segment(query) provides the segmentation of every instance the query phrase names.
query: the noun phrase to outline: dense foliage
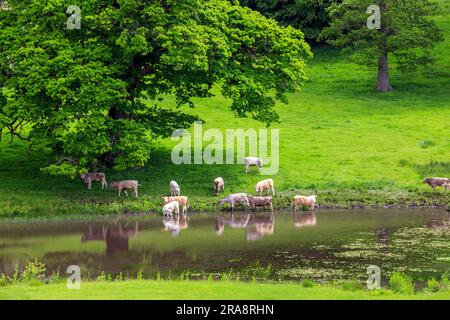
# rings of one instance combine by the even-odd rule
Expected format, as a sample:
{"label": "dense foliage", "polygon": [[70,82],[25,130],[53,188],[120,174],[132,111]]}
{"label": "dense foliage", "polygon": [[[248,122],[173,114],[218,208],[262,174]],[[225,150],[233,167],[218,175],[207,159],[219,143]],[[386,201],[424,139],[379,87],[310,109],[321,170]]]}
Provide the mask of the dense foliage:
{"label": "dense foliage", "polygon": [[[291,27],[283,27],[255,12],[224,0],[78,0],[73,2],[81,8],[81,28],[71,30],[66,27],[68,3],[63,0],[8,0],[8,10],[0,10],[0,134],[28,140],[33,149],[51,151],[65,160],[49,167],[51,172],[72,174],[83,169],[105,165],[120,169],[144,165],[148,160],[158,137],[168,136],[175,129],[189,126],[195,118],[180,111],[179,106],[187,104],[193,106],[192,98],[211,96],[210,90],[216,84],[220,85],[223,95],[232,100],[231,108],[238,117],[250,117],[268,124],[278,120],[274,107],[276,99],[285,102],[285,93],[299,90],[305,79],[305,63],[311,53],[302,33]],[[176,96],[176,104],[172,108],[162,107],[161,101],[168,95]]]}
{"label": "dense foliage", "polygon": [[[332,18],[331,26],[325,29],[322,34],[322,38],[329,39],[330,44],[345,48],[346,52],[354,57],[356,61],[364,65],[378,64],[378,82],[377,87],[378,91],[389,91],[391,87],[388,75],[388,58],[392,55],[401,71],[414,71],[418,66],[422,66],[431,62],[433,58],[433,49],[439,42],[443,41],[443,37],[435,22],[429,17],[439,13],[439,5],[428,0],[345,0],[340,4],[333,4],[328,10]],[[381,27],[377,29],[369,29],[366,22],[370,17],[367,11],[368,7],[374,4],[379,5],[381,16]]]}
{"label": "dense foliage", "polygon": [[326,8],[330,6],[333,3],[340,3],[342,0],[241,0],[240,3],[260,12],[266,16],[274,19],[284,25],[290,25],[301,30],[305,33],[306,38],[311,41],[317,41],[319,35],[323,28],[329,26],[330,19]]}

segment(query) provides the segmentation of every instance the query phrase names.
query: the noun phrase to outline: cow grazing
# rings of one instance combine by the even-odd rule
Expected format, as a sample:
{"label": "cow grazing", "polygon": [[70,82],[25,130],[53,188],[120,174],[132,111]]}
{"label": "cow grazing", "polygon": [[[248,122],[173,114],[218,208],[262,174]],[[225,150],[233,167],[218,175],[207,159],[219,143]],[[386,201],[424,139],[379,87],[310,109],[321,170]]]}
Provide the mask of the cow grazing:
{"label": "cow grazing", "polygon": [[180,193],[180,188],[176,181],[171,181],[169,184],[169,185],[171,192],[171,196],[180,196],[181,192]]}
{"label": "cow grazing", "polygon": [[214,187],[215,195],[217,195],[220,191],[224,192],[224,182],[223,178],[219,177],[214,180]]}
{"label": "cow grazing", "polygon": [[179,215],[180,212],[179,207],[179,202],[177,201],[173,201],[164,205],[162,210],[164,216],[170,216],[174,214]]}
{"label": "cow grazing", "polygon": [[121,194],[121,191],[124,190],[125,194],[128,196],[127,190],[133,190],[133,194],[134,192],[136,199],[138,196],[138,187],[140,186],[137,180],[125,180],[123,181],[115,182],[111,182],[110,184],[110,188],[113,189],[118,189],[118,194],[120,198]]}
{"label": "cow grazing", "polygon": [[256,207],[267,207],[271,210],[273,211],[272,197],[258,197],[250,196],[249,194],[248,198],[250,205],[250,206],[252,209],[256,209]]}
{"label": "cow grazing", "polygon": [[247,207],[250,207],[249,201],[247,195],[244,193],[238,193],[236,194],[232,194],[225,198],[220,201],[219,205],[225,206],[224,205],[224,204],[228,203],[231,207],[233,211],[235,204],[240,203]]}
{"label": "cow grazing", "polygon": [[427,184],[432,187],[434,192],[436,191],[436,187],[443,187],[444,189],[444,191],[446,191],[450,190],[450,180],[449,178],[445,178],[433,177],[435,178],[430,178],[424,179],[423,183]]}
{"label": "cow grazing", "polygon": [[105,173],[99,172],[97,173],[89,173],[81,174],[80,177],[87,186],[90,191],[92,182],[101,182],[102,188],[102,190],[107,187],[106,177]]}
{"label": "cow grazing", "polygon": [[314,210],[316,204],[316,200],[317,196],[313,195],[314,196],[301,196],[299,195],[294,197],[293,202],[294,209],[295,211],[298,210],[299,207],[307,207],[311,209],[312,210]]}
{"label": "cow grazing", "polygon": [[245,165],[245,172],[248,173],[248,170],[250,166],[256,166],[258,169],[259,170],[261,169],[263,165],[263,161],[261,158],[253,157],[246,157],[244,161]]}
{"label": "cow grazing", "polygon": [[167,204],[174,201],[177,201],[182,210],[182,213],[186,213],[186,212],[189,207],[188,197],[184,196],[166,197],[168,196],[164,197],[163,198],[164,204]]}
{"label": "cow grazing", "polygon": [[274,188],[274,184],[273,179],[268,179],[261,181],[256,184],[256,192],[261,196],[264,191],[268,191],[267,192],[268,195],[271,190],[273,196],[275,195]]}

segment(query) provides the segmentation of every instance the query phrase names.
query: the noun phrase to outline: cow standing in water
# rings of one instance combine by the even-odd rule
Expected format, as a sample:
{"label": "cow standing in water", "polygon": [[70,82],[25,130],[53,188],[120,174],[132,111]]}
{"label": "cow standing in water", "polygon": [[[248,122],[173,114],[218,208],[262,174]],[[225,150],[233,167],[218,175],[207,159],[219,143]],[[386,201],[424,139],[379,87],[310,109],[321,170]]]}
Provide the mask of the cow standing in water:
{"label": "cow standing in water", "polygon": [[317,197],[315,195],[311,196],[304,196],[298,195],[294,197],[293,202],[294,211],[296,211],[301,207],[307,207],[313,211],[316,205],[316,201]]}

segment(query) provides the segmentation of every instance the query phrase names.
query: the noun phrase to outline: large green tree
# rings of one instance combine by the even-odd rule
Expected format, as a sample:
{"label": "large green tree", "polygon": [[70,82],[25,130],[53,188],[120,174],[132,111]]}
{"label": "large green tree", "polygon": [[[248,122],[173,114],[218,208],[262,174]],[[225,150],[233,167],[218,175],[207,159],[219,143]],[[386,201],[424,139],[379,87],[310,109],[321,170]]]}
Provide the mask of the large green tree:
{"label": "large green tree", "polygon": [[240,3],[260,12],[266,16],[274,19],[284,25],[290,25],[301,30],[305,33],[307,40],[317,42],[319,35],[323,28],[329,26],[330,19],[326,8],[330,6],[333,3],[341,2],[341,0],[241,0]]}
{"label": "large green tree", "polygon": [[[276,100],[286,102],[285,93],[299,90],[305,79],[305,63],[311,53],[302,33],[290,27],[283,27],[256,12],[225,0],[40,0],[8,0],[9,10],[0,10],[0,126],[1,134],[28,140],[33,149],[48,150],[70,161],[51,166],[55,172],[106,165],[118,169],[145,165],[157,138],[169,136],[173,130],[190,126],[196,117],[181,112],[178,107],[187,104],[193,106],[192,97],[211,97],[211,88],[215,85],[221,88],[221,93],[232,100],[231,108],[238,117],[250,117],[268,124],[278,120],[274,107]],[[81,8],[81,28],[67,29],[67,20],[73,18],[66,12],[70,3]],[[168,96],[175,97],[176,103],[170,107],[162,100]]]}
{"label": "large green tree", "polygon": [[[439,12],[439,6],[428,0],[345,0],[340,4],[335,4],[329,7],[329,11],[332,18],[331,26],[323,30],[322,37],[328,39],[330,44],[345,48],[345,51],[363,65],[378,65],[378,72],[377,91],[386,92],[392,89],[389,79],[389,57],[395,58],[398,68],[403,71],[412,71],[431,62],[433,57],[433,47],[444,39],[442,34],[431,17]],[[371,5],[376,5],[379,9],[380,24],[376,27],[376,12],[368,9]]]}

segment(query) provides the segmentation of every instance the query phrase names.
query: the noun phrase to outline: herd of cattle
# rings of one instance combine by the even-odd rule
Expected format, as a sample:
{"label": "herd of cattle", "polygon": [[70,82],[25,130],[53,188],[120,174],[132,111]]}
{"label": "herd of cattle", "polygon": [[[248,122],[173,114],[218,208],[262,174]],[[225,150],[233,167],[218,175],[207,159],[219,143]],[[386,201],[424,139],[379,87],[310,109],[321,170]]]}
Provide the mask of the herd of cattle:
{"label": "herd of cattle", "polygon": [[[254,210],[258,207],[268,208],[273,212],[273,205],[272,198],[275,194],[274,184],[273,179],[267,179],[257,183],[255,189],[258,196],[254,196],[243,193],[239,193],[231,194],[220,201],[219,205],[223,206],[226,204],[230,205],[233,211],[236,204],[241,204],[245,207]],[[164,204],[162,209],[163,215],[169,215],[180,214],[180,207],[182,214],[185,214],[189,208],[189,199],[185,196],[181,196],[181,189],[176,181],[171,181],[169,184],[171,195],[163,197]],[[118,194],[120,197],[123,190],[127,197],[130,189],[137,198],[139,183],[137,180],[125,180],[110,183],[110,189],[118,189]],[[295,211],[305,207],[313,210],[316,205],[316,195],[308,196],[297,195],[293,199],[292,205]],[[90,190],[93,182],[101,182],[102,190],[108,187],[105,173],[101,172],[81,174],[80,176]],[[426,178],[423,182],[431,186],[435,192],[436,187],[443,187],[445,191],[450,190],[450,178]],[[250,166],[256,166],[260,170],[264,162],[259,158],[249,157],[245,159],[245,171],[247,173]],[[215,196],[224,191],[225,184],[222,177],[217,177],[213,182]],[[271,192],[272,196],[268,196]],[[264,192],[267,195],[263,196]]]}

